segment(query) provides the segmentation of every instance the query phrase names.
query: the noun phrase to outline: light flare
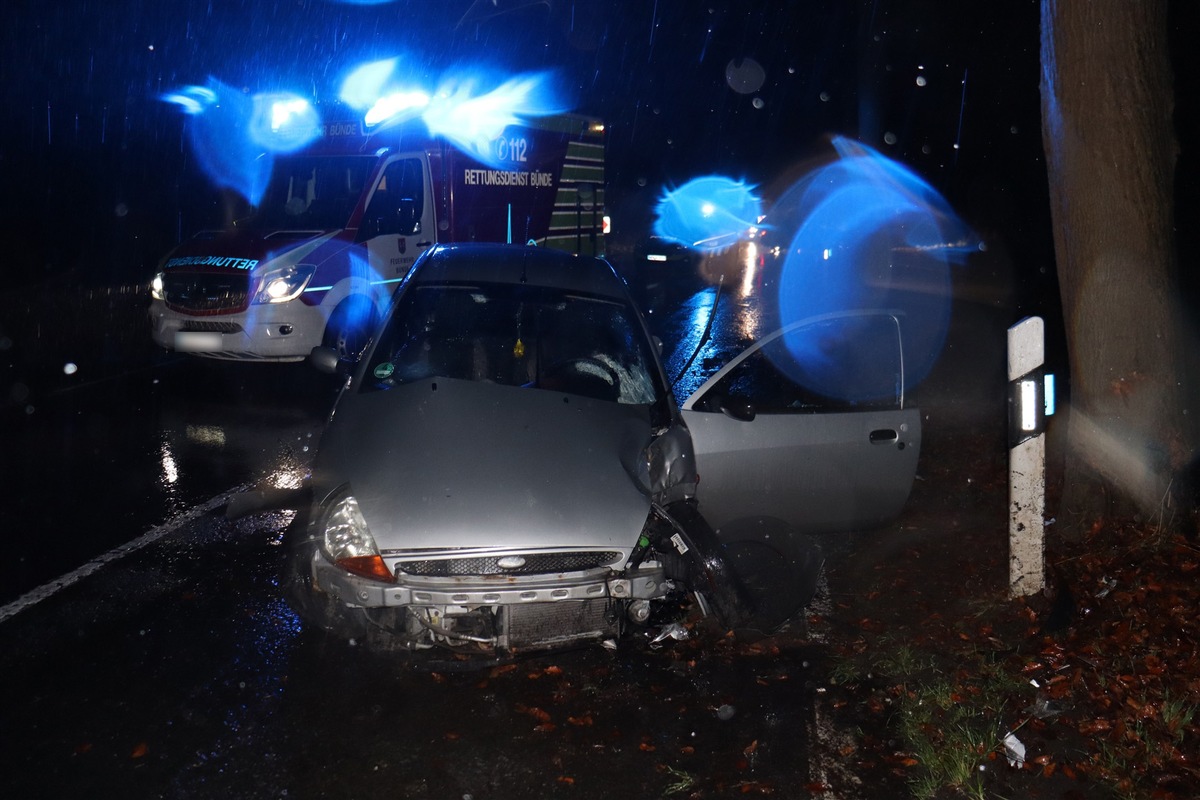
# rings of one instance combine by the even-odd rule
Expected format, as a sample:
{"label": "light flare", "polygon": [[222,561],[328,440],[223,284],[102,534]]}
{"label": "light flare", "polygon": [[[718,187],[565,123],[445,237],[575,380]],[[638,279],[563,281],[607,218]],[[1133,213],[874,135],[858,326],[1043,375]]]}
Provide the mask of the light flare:
{"label": "light flare", "polygon": [[[949,267],[981,249],[979,241],[936,190],[910,169],[858,143],[839,137],[832,141],[839,158],[807,175],[782,194],[768,215],[777,239],[787,244],[780,267],[777,300],[779,317],[784,324],[827,314],[866,309],[899,310],[904,347],[905,383],[911,387],[926,376],[941,352],[948,326],[951,300]],[[806,341],[803,327],[787,337],[788,349],[796,361],[806,365],[804,380],[807,387],[835,397],[843,397],[844,370],[826,369],[819,363],[820,342]],[[864,362],[864,371],[874,367]]]}
{"label": "light flare", "polygon": [[[352,71],[343,81],[339,94],[341,101],[361,114],[365,128],[378,130],[420,119],[432,136],[441,137],[487,166],[502,167],[514,158],[508,148],[499,144],[507,128],[570,110],[554,87],[554,76],[548,72],[524,74],[502,81],[481,70],[446,75],[435,93],[414,84],[409,76],[399,76],[399,57],[369,62]],[[298,151],[322,135],[322,119],[317,107],[303,96],[278,92],[250,95],[211,77],[205,86],[189,86],[159,96],[162,101],[175,105],[192,120],[187,130],[196,158],[214,185],[239,192],[251,205],[259,205],[277,154]]]}
{"label": "light flare", "polygon": [[712,252],[723,250],[736,244],[746,231],[755,226],[762,215],[762,203],[754,188],[741,181],[718,175],[695,178],[674,190],[664,190],[657,206],[654,233],[698,250]]}

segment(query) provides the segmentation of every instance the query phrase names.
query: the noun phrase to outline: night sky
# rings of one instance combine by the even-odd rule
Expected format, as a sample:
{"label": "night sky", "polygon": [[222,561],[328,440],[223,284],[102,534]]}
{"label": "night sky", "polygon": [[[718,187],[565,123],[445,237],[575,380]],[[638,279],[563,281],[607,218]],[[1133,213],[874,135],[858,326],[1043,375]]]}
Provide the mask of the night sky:
{"label": "night sky", "polygon": [[907,0],[781,2],[777,0],[582,2],[563,0],[401,0],[367,5],[318,0],[54,0],[10,0],[3,9],[0,96],[4,113],[0,149],[7,256],[0,269],[8,286],[67,272],[81,281],[143,282],[169,247],[211,218],[217,197],[187,152],[184,116],[160,95],[213,77],[252,92],[286,90],[329,101],[349,69],[365,61],[396,56],[416,80],[431,83],[456,68],[491,68],[498,74],[553,70],[560,89],[577,111],[601,116],[608,125],[608,201],[617,241],[643,236],[661,191],[706,173],[724,173],[760,186],[770,199],[815,160],[829,157],[828,137],[843,133],[922,173],[986,239],[995,242],[1029,276],[1032,295],[1043,294],[1053,270],[1039,119],[1038,0],[983,3]]}

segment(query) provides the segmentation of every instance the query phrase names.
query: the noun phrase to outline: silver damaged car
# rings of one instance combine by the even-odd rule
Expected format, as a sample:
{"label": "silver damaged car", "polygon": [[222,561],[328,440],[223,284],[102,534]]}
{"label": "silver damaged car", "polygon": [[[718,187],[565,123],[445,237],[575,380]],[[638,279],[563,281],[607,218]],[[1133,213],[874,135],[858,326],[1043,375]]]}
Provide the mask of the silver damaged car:
{"label": "silver damaged car", "polygon": [[[730,625],[751,616],[755,602],[735,568],[743,549],[728,546],[783,526],[801,532],[810,495],[793,485],[807,468],[747,463],[746,447],[730,446],[731,440],[757,441],[752,432],[777,413],[756,414],[743,366],[727,380],[719,372],[680,411],[668,387],[656,348],[621,281],[606,262],[535,247],[462,244],[435,247],[421,256],[398,289],[373,341],[350,371],[316,455],[311,478],[311,503],[298,514],[286,538],[289,559],[285,581],[290,601],[306,623],[350,635],[381,629],[409,650],[444,648],[461,653],[512,654],[616,637],[625,627],[652,621],[657,606],[677,608],[684,597],[694,598]],[[837,454],[831,438],[838,424],[819,437],[818,451],[831,453],[831,468],[867,469],[888,477],[870,498],[856,496],[854,487],[830,485],[830,469],[816,476],[821,503],[815,530],[843,524],[830,503],[845,502],[845,516],[862,516],[861,501],[874,503],[865,516],[882,519],[897,512],[908,494],[920,439],[917,412],[884,404],[856,423],[874,467],[857,464],[860,453]],[[696,452],[701,453],[700,470],[728,482],[731,493],[714,486],[709,509],[698,486]],[[327,372],[346,368],[332,351],[317,349],[312,361]],[[707,438],[695,445],[684,414],[697,416]],[[773,429],[769,446],[794,458],[782,433]],[[755,487],[764,469],[775,476]],[[759,501],[770,517],[751,511]]]}

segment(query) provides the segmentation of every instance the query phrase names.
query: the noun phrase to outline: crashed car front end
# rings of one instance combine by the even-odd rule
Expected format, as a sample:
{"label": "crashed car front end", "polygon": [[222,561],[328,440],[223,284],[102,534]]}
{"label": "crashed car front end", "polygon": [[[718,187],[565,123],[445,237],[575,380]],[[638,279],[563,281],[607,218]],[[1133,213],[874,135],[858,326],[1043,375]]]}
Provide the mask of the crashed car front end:
{"label": "crashed car front end", "polygon": [[656,605],[680,607],[694,553],[671,508],[694,502],[696,479],[691,438],[668,392],[654,345],[612,269],[602,262],[577,261],[533,249],[465,250],[426,255],[402,289],[375,343],[339,399],[313,465],[312,504],[288,540],[295,585],[290,594],[302,617],[335,632],[386,631],[407,649],[448,648],[461,652],[521,652],[618,637],[626,626],[650,621]]}
{"label": "crashed car front end", "polygon": [[[560,647],[584,641],[617,638],[628,624],[646,623],[654,605],[680,591],[648,546],[598,550],[576,548],[534,549],[499,547],[386,550],[370,556],[369,532],[351,544],[345,530],[346,507],[355,505],[348,496],[314,523],[313,537],[320,536],[324,544],[313,550],[311,561],[313,588],[325,594],[351,624],[386,630],[408,649],[439,647],[467,652],[522,651]],[[662,541],[653,518],[639,539]]]}

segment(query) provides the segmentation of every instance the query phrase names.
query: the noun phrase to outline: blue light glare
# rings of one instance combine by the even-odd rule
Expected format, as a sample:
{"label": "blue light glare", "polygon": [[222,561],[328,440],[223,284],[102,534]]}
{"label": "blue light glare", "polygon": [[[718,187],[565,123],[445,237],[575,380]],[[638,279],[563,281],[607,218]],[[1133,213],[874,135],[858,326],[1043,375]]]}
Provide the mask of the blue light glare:
{"label": "blue light glare", "polygon": [[[833,141],[839,159],[805,176],[781,196],[766,218],[782,246],[777,300],[779,317],[783,324],[831,313],[853,310],[886,309],[900,312],[906,386],[913,387],[927,375],[941,352],[949,322],[951,297],[949,267],[978,249],[978,242],[937,191],[912,171],[865,146],[840,137]],[[804,385],[829,395],[850,400],[871,399],[845,396],[845,376],[814,363],[821,344],[805,340],[804,327],[786,337],[787,347],[797,361],[805,364]],[[892,369],[881,363],[864,369]]]}
{"label": "blue light glare", "polygon": [[[432,136],[440,136],[488,166],[503,167],[508,149],[493,146],[509,126],[570,110],[557,93],[551,73],[524,74],[502,81],[483,72],[461,73],[444,78],[435,94],[397,79],[398,57],[370,62],[355,69],[342,81],[340,100],[364,115],[364,125],[378,130],[420,117]],[[255,206],[261,200],[276,154],[298,151],[316,139],[321,133],[321,118],[314,104],[296,94],[262,93],[250,96],[211,77],[206,86],[189,86],[160,96],[161,100],[175,105],[192,118],[187,131],[199,162],[215,185],[235,190]]]}
{"label": "blue light glare", "polygon": [[249,139],[269,152],[288,153],[303,148],[319,135],[320,118],[315,109],[306,99],[287,94],[261,94],[254,96],[254,112],[248,127]]}
{"label": "blue light glare", "polygon": [[480,88],[497,82],[497,78],[482,71],[446,75],[434,93],[414,85],[411,77],[400,73],[398,57],[368,63],[353,70],[343,82],[339,95],[345,103],[365,113],[364,122],[369,127],[393,126],[420,117],[432,135],[442,137],[489,166],[501,166],[500,154],[493,151],[493,143],[510,126],[518,125],[527,120],[568,111],[568,107],[558,96],[551,73],[525,74],[501,81],[491,89]]}
{"label": "blue light glare", "polygon": [[387,81],[394,73],[398,64],[398,58],[390,58],[367,63],[356,68],[344,79],[339,95],[340,99],[349,106],[360,111],[368,110],[385,92]]}
{"label": "blue light glare", "polygon": [[443,137],[488,166],[502,166],[501,154],[493,151],[492,144],[509,126],[521,124],[523,120],[547,116],[568,110],[555,91],[549,73],[536,73],[509,79],[486,93],[477,93],[478,79],[472,78],[443,80],[422,117],[432,135]]}
{"label": "blue light glare", "polygon": [[210,77],[205,87],[192,86],[162,97],[165,101],[177,104],[191,117],[187,130],[192,149],[201,167],[217,186],[235,190],[253,204],[257,204],[266,188],[273,165],[273,157],[250,132],[260,131],[264,124],[261,119],[266,116],[265,127],[269,130],[269,111],[260,103],[238,90]]}
{"label": "blue light glare", "polygon": [[164,94],[162,100],[179,105],[185,114],[194,115],[201,113],[210,106],[217,104],[218,100],[216,93],[207,87],[195,86],[188,86],[176,92]]}
{"label": "blue light glare", "polygon": [[365,114],[364,121],[369,128],[384,122],[397,123],[411,118],[420,114],[422,110],[428,107],[430,103],[429,95],[419,90],[393,92],[379,98]]}
{"label": "blue light glare", "polygon": [[713,175],[694,179],[674,190],[665,190],[657,205],[654,233],[700,250],[715,251],[730,247],[753,226],[757,226],[762,215],[762,201],[752,187],[731,178]]}

